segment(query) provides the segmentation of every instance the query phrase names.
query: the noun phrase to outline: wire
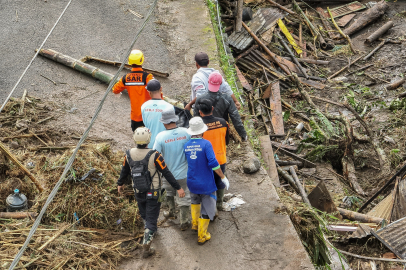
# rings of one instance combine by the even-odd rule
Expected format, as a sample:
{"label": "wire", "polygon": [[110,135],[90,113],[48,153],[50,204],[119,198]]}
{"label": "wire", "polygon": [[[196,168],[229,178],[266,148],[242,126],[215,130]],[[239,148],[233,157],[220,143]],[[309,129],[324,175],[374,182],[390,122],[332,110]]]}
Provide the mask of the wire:
{"label": "wire", "polygon": [[22,79],[25,75],[27,71],[30,67],[34,60],[37,56],[48,38],[51,34],[69,6],[71,4],[72,0],[70,0],[63,11],[54,25],[44,40],[34,56],[22,74],[4,102],[1,108],[0,109],[0,114],[8,102],[14,92],[21,81]]}
{"label": "wire", "polygon": [[120,73],[124,67],[134,45],[142,31],[145,27],[151,15],[157,4],[158,0],[154,0],[154,1],[142,25],[138,31],[128,50],[124,56],[120,67],[115,75],[111,81],[101,101],[98,106],[92,119],[87,129],[83,134],[74,151],[72,155],[68,161],[63,172],[63,173],[48,197],[40,213],[36,219],[29,233],[25,242],[11,264],[8,270],[13,270],[19,261],[28,245],[31,239],[39,225],[44,214],[47,208],[52,201],[59,189],[71,167],[75,159],[77,153],[80,147],[86,139],[94,123],[98,116],[107,97],[114,85]]}

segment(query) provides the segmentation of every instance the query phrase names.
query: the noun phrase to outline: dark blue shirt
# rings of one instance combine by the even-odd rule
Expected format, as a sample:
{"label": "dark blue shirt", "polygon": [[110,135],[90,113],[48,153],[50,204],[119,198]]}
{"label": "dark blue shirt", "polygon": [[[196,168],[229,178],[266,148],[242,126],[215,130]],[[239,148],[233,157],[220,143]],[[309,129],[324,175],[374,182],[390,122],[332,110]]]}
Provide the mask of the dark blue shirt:
{"label": "dark blue shirt", "polygon": [[189,189],[192,193],[199,194],[210,194],[217,190],[215,182],[213,173],[213,169],[219,168],[219,164],[216,159],[211,143],[209,141],[202,138],[193,138],[184,145],[184,149],[188,164],[187,181],[187,185]]}

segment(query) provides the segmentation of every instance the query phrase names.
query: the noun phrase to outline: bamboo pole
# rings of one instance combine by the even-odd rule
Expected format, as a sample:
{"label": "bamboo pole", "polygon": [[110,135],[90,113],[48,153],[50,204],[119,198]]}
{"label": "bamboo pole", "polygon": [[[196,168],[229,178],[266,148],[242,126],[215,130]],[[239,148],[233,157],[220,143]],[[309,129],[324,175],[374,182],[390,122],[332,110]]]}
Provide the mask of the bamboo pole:
{"label": "bamboo pole", "polygon": [[296,192],[300,193],[299,189],[295,182],[295,180],[288,174],[289,173],[283,170],[279,167],[277,167],[277,170],[280,176],[282,176],[292,187]]}
{"label": "bamboo pole", "polygon": [[0,149],[8,158],[9,159],[19,167],[21,171],[23,171],[31,180],[35,185],[40,192],[44,191],[43,190],[43,188],[36,178],[20,163],[17,159],[7,148],[4,144],[0,142]]}
{"label": "bamboo pole", "polygon": [[0,218],[13,219],[22,219],[27,217],[36,218],[38,215],[38,213],[34,212],[0,212]]}
{"label": "bamboo pole", "polygon": [[301,185],[295,170],[293,166],[290,166],[289,170],[292,176],[296,183],[296,185],[298,188],[300,192],[301,197],[302,197],[304,202],[310,206],[311,206],[310,202],[306,193],[302,185]]}
{"label": "bamboo pole", "polygon": [[346,39],[347,39],[348,42],[352,52],[355,54],[356,54],[356,52],[354,48],[353,47],[350,37],[342,32],[342,31],[336,23],[334,19],[333,15],[332,15],[330,10],[328,6],[327,9],[327,10],[330,16],[331,20],[333,24],[341,35]]}

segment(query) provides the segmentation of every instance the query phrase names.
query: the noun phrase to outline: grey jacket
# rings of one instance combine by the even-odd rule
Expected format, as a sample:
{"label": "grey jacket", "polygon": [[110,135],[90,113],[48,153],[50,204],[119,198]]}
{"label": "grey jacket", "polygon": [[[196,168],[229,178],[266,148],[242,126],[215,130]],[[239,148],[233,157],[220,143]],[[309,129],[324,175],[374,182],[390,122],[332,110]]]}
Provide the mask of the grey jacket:
{"label": "grey jacket", "polygon": [[[216,70],[212,68],[199,68],[197,72],[193,76],[191,84],[191,100],[195,99],[194,98],[199,96],[208,92],[208,78],[210,74]],[[231,96],[233,93],[229,84],[223,79],[222,83],[219,90],[219,92],[221,92],[227,94]]]}
{"label": "grey jacket", "polygon": [[229,122],[229,116],[233,124],[240,137],[244,140],[247,136],[247,134],[244,127],[237,109],[233,100],[229,95],[218,92],[210,92],[210,91],[205,94],[198,96],[195,104],[194,111],[194,115],[199,115],[199,109],[197,105],[200,99],[208,99],[212,101],[214,109],[213,114],[214,117],[220,117]]}

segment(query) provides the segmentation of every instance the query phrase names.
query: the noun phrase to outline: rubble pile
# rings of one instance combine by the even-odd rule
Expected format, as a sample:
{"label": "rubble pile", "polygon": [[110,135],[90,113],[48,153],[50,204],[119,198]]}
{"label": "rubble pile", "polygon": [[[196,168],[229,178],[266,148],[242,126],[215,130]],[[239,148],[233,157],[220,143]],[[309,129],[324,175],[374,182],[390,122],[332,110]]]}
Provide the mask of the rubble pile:
{"label": "rubble pile", "polygon": [[[328,231],[314,231],[314,235],[325,234],[342,252],[355,251],[370,257],[381,257],[386,252],[390,252],[400,259],[406,259],[403,253],[406,243],[394,244],[391,237],[385,240],[378,236],[391,225],[401,221],[405,216],[403,205],[406,195],[403,191],[405,168],[402,164],[405,160],[404,129],[405,100],[402,61],[398,58],[403,49],[404,36],[399,27],[403,22],[399,7],[390,2],[345,1],[312,3],[308,1],[238,1],[218,0],[222,13],[220,17],[224,30],[223,37],[230,49],[231,61],[234,65],[252,121],[248,123],[252,131],[260,137],[255,146],[262,154],[268,173],[276,185],[281,197],[287,196],[292,199],[286,200],[292,219],[314,263],[323,266],[328,260],[319,261],[319,255],[311,254],[315,244],[320,242],[310,241],[302,226],[312,217],[322,220],[327,213]],[[371,233],[365,236],[379,248],[370,254],[346,237],[362,226],[371,228]],[[296,212],[298,201],[322,211],[309,216],[309,210]],[[349,261],[352,266],[366,262],[350,252]]]}
{"label": "rubble pile", "polygon": [[[20,265],[23,269],[100,269],[115,268],[119,261],[138,246],[138,241],[142,236],[142,222],[137,218],[138,211],[137,206],[126,197],[117,196],[116,183],[122,162],[123,152],[113,152],[110,148],[111,142],[90,137],[79,151],[71,170],[45,214],[38,229],[23,256]],[[24,243],[35,218],[42,208],[52,189],[58,180],[79,138],[54,129],[44,123],[53,118],[57,118],[62,109],[55,104],[42,102],[40,99],[25,95],[21,99],[17,98],[9,102],[3,111],[0,120],[1,127],[0,132],[0,167],[2,172],[0,182],[0,254],[1,268],[5,270]],[[16,189],[28,199],[28,212],[6,212],[6,198]]]}

